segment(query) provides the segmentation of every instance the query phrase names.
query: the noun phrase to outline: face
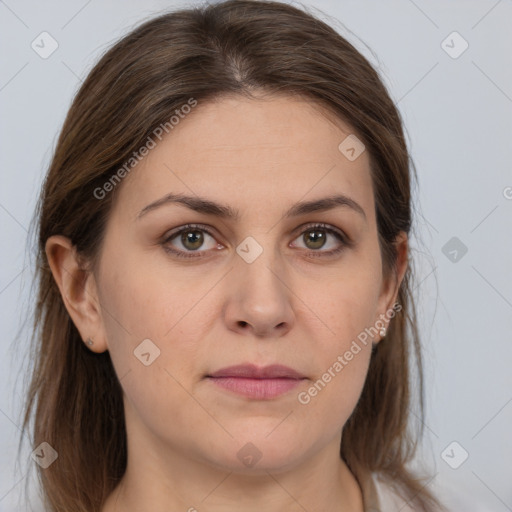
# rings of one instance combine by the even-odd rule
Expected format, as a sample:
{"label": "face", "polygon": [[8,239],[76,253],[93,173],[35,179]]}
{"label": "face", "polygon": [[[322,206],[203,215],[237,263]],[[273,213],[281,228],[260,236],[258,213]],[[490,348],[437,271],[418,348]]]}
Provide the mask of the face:
{"label": "face", "polygon": [[[232,97],[199,105],[125,177],[106,228],[105,238],[94,279],[102,316],[95,338],[104,339],[124,390],[128,433],[147,442],[156,452],[171,451],[217,467],[239,471],[249,470],[247,455],[261,458],[255,467],[267,471],[292,467],[342,436],[342,429],[357,403],[366,377],[372,345],[379,335],[361,342],[361,333],[375,324],[394,302],[393,289],[382,274],[368,153],[364,151],[355,159],[349,159],[337,147],[352,131],[350,126],[327,120],[313,104],[290,97],[254,100]],[[227,367],[246,365],[284,365],[298,373],[301,379],[277,378],[256,382],[252,379],[207,377]],[[237,216],[217,215],[214,208],[193,209],[194,205],[160,200],[170,194],[206,199]],[[330,209],[300,210],[296,205],[338,195],[346,198]]]}

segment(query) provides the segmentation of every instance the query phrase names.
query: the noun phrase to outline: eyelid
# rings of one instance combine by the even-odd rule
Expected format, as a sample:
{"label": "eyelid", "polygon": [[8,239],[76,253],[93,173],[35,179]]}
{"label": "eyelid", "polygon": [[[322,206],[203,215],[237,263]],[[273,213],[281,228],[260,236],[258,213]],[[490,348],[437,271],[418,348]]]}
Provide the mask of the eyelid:
{"label": "eyelid", "polygon": [[[329,224],[322,222],[309,222],[297,227],[292,231],[292,235],[296,238],[305,232],[317,229],[323,230],[337,237],[342,247],[326,251],[318,250],[314,250],[302,249],[303,252],[316,257],[327,257],[335,255],[340,252],[346,247],[351,247],[354,243],[345,232]],[[190,258],[198,258],[207,257],[204,255],[212,251],[211,250],[195,251],[184,251],[177,249],[171,249],[166,245],[173,239],[182,232],[196,230],[205,232],[216,240],[217,235],[214,234],[214,230],[207,225],[194,223],[188,223],[166,233],[162,238],[161,243],[166,251],[179,257]],[[219,242],[220,245],[224,245]]]}
{"label": "eyelid", "polygon": [[163,235],[162,240],[163,243],[167,242],[173,238],[177,235],[181,234],[181,232],[189,230],[191,231],[195,229],[201,231],[208,233],[211,237],[216,237],[213,231],[209,226],[201,224],[191,223],[186,224],[178,227],[172,230],[168,231]]}
{"label": "eyelid", "polygon": [[340,229],[330,224],[323,222],[309,222],[299,226],[293,230],[292,234],[298,233],[299,235],[308,230],[312,230],[316,228],[325,230],[329,232],[333,232],[337,234],[342,238],[345,243],[349,243],[350,239],[346,233]]}
{"label": "eyelid", "polygon": [[320,230],[324,231],[332,235],[338,239],[340,246],[334,249],[326,250],[322,250],[302,249],[302,251],[307,253],[307,255],[315,257],[322,257],[326,258],[335,256],[337,255],[347,248],[353,247],[354,243],[353,241],[345,232],[338,228],[324,222],[311,222],[302,225],[295,229],[294,234],[299,230],[298,236],[299,236],[309,231]]}

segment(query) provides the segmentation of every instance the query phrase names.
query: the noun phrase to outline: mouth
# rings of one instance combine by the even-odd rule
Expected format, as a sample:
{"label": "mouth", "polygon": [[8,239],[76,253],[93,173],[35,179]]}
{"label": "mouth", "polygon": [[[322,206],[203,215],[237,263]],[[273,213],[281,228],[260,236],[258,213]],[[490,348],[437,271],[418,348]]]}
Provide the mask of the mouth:
{"label": "mouth", "polygon": [[248,364],[228,367],[207,375],[207,379],[214,384],[219,387],[230,392],[257,400],[268,400],[286,394],[296,387],[303,381],[307,379],[304,375],[288,367],[280,365],[273,365],[260,368],[254,365]]}

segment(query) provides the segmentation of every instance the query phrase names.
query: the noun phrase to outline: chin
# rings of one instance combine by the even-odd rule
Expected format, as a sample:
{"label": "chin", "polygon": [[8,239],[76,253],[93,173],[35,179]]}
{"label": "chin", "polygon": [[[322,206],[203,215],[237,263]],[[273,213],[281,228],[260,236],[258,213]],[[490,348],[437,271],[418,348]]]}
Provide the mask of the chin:
{"label": "chin", "polygon": [[[272,429],[261,429],[253,432],[253,435],[248,435],[246,430],[238,436],[234,431],[230,431],[235,438],[227,440],[227,445],[218,446],[220,453],[208,453],[210,462],[225,470],[237,473],[253,475],[284,472],[296,466],[306,454],[307,446],[299,437],[283,430],[278,436],[276,432],[269,433]],[[275,420],[272,428],[276,426]]]}

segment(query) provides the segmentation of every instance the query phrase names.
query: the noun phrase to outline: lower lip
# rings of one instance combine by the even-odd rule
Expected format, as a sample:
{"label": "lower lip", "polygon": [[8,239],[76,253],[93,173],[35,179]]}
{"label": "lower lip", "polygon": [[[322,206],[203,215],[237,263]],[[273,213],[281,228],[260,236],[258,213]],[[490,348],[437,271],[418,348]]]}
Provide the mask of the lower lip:
{"label": "lower lip", "polygon": [[208,379],[217,385],[232,392],[255,399],[263,400],[267,399],[271,399],[286,393],[298,386],[304,379],[279,378],[269,379],[259,379],[232,377],[208,377]]}

